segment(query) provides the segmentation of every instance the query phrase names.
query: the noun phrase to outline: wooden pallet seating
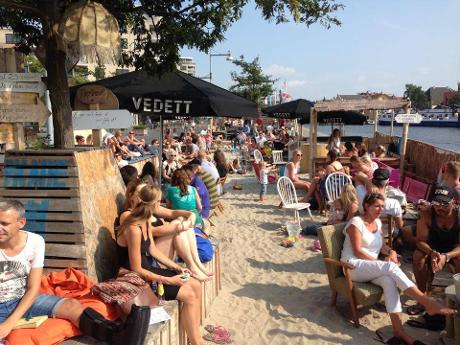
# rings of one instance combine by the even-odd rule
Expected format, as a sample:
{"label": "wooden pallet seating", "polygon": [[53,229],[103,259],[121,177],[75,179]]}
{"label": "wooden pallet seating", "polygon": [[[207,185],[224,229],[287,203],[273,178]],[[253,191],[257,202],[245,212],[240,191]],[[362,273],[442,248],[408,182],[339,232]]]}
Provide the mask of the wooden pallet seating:
{"label": "wooden pallet seating", "polygon": [[[45,271],[55,271],[70,266],[80,269],[95,281],[102,281],[113,276],[114,270],[117,266],[114,233],[115,221],[123,206],[125,191],[125,187],[117,165],[110,151],[106,149],[87,149],[83,150],[7,151],[5,158],[5,173],[0,179],[0,197],[20,200],[26,208],[26,230],[37,233],[44,237],[46,246]],[[185,334],[179,325],[179,303],[171,300],[167,305],[167,310],[171,317],[169,322],[150,326],[147,344],[164,345],[187,345]],[[212,281],[202,285],[203,300],[202,309],[202,322],[209,313],[210,307],[220,289],[220,259],[218,243],[214,243],[215,253],[213,260],[206,264],[215,274]],[[68,340],[65,344],[95,344],[86,338]]]}
{"label": "wooden pallet seating", "polygon": [[80,203],[79,176],[73,151],[65,150],[55,150],[53,151],[8,151],[5,157],[5,166],[4,173],[0,180],[0,195],[4,198],[13,198],[22,202],[26,209],[27,224],[26,229],[43,236],[46,242],[46,252],[45,269],[50,270],[72,266],[86,271],[86,261],[84,255],[84,230]]}

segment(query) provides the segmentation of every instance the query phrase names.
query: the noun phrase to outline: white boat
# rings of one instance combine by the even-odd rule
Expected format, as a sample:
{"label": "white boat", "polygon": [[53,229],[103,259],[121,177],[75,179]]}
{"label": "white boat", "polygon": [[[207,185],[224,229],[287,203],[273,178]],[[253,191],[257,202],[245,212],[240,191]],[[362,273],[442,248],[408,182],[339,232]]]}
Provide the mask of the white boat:
{"label": "white boat", "polygon": [[[459,117],[457,112],[453,112],[451,108],[442,106],[438,106],[437,108],[420,110],[417,112],[422,115],[423,119],[420,124],[411,124],[411,126],[434,127],[460,127]],[[387,111],[379,113],[379,125],[391,125],[391,111]],[[401,126],[394,120],[394,126]],[[395,116],[397,115],[395,112]]]}

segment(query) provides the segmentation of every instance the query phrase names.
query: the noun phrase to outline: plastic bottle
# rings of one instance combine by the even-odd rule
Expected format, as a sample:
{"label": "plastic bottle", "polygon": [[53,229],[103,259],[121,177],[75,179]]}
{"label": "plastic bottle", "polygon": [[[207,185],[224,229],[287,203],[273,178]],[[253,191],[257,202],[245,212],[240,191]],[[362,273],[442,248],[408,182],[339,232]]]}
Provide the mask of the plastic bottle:
{"label": "plastic bottle", "polygon": [[159,305],[163,305],[165,304],[164,293],[164,287],[162,282],[158,282],[157,286],[158,304]]}

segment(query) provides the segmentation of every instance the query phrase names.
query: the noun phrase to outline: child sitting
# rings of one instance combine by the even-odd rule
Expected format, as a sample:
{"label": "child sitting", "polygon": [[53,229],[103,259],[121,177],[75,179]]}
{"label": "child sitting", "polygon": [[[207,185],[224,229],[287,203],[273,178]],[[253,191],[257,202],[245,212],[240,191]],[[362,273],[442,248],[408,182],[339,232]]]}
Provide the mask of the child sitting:
{"label": "child sitting", "polygon": [[229,165],[229,170],[228,168],[229,173],[234,174],[232,173],[244,174],[246,173],[246,169],[242,168],[239,158],[235,158]]}

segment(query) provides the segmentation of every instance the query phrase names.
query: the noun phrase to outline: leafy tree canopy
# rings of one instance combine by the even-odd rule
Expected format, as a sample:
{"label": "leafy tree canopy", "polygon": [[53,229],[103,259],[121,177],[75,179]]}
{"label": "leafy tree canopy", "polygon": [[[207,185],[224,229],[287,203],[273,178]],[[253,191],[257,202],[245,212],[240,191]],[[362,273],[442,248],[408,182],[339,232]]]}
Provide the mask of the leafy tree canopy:
{"label": "leafy tree canopy", "polygon": [[240,74],[234,71],[231,72],[231,77],[235,84],[230,87],[230,91],[231,91],[243,97],[253,101],[260,105],[263,99],[274,92],[273,84],[278,80],[273,78],[269,75],[264,75],[262,68],[259,63],[259,57],[255,58],[251,63],[244,60],[244,56],[240,56],[240,58],[232,62],[242,70]]}
{"label": "leafy tree canopy", "polygon": [[[178,59],[181,47],[195,48],[201,51],[207,51],[218,42],[223,40],[225,31],[240,18],[243,8],[250,0],[228,0],[212,1],[190,0],[184,1],[172,0],[98,0],[102,5],[117,18],[121,29],[133,31],[136,36],[136,44],[124,57],[125,64],[133,65],[137,68],[155,71],[162,69],[173,70]],[[22,39],[22,48],[26,51],[40,43],[46,33],[50,31],[52,26],[61,20],[69,6],[78,2],[74,0],[48,0],[44,1],[28,0],[0,0],[0,26],[11,27]],[[344,7],[333,0],[255,0],[255,6],[260,9],[265,19],[281,23],[291,20],[308,26],[318,22],[328,29],[333,25],[340,25],[340,21],[335,17],[335,13]],[[150,27],[145,26],[145,19],[151,19]]]}
{"label": "leafy tree canopy", "polygon": [[[221,0],[217,1],[189,0],[98,0],[116,19],[122,31],[131,31],[136,35],[135,43],[123,57],[123,63],[150,72],[173,70],[178,62],[180,49],[185,47],[207,52],[218,42],[223,40],[226,30],[241,17],[243,8],[250,0]],[[45,64],[48,74],[48,84],[53,112],[56,147],[73,147],[72,119],[65,64],[66,54],[62,41],[52,28],[60,22],[71,5],[84,2],[80,0],[0,0],[0,27],[11,27],[21,39],[20,50],[27,53],[42,43],[48,60]],[[327,28],[341,23],[334,15],[344,6],[333,0],[254,0],[254,4],[261,12],[264,19],[280,23],[291,20],[307,26],[318,23]],[[144,22],[151,19],[151,24],[147,27]]]}
{"label": "leafy tree canopy", "polygon": [[405,86],[406,90],[405,91],[404,96],[410,99],[412,107],[416,109],[425,109],[430,108],[430,104],[427,96],[425,92],[423,91],[421,86],[419,86],[412,84],[406,84]]}
{"label": "leafy tree canopy", "polygon": [[458,93],[452,97],[449,101],[448,103],[449,107],[454,108],[452,109],[459,108],[460,108],[460,94]]}

